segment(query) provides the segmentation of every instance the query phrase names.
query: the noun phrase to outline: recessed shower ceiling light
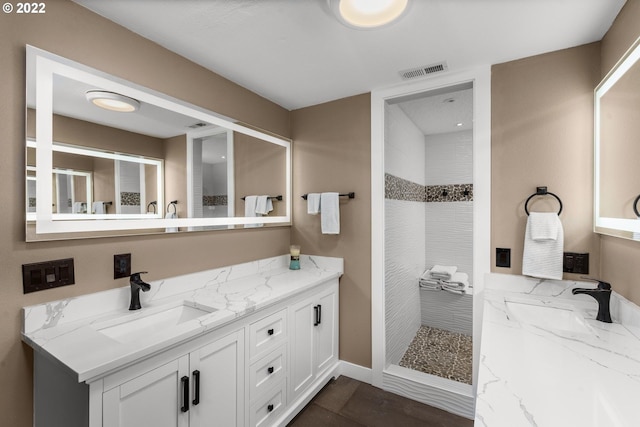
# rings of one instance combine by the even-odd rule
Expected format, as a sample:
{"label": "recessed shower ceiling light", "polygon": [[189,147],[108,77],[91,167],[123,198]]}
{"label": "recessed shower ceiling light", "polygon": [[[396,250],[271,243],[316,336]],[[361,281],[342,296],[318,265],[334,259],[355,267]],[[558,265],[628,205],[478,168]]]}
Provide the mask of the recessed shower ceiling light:
{"label": "recessed shower ceiling light", "polygon": [[140,102],[134,99],[117,93],[97,90],[94,90],[85,92],[86,99],[97,106],[111,111],[122,112],[132,112],[138,110],[140,106]]}
{"label": "recessed shower ceiling light", "polygon": [[329,5],[335,14],[342,23],[350,27],[362,29],[370,29],[386,25],[396,20],[406,12],[408,0],[328,0]]}

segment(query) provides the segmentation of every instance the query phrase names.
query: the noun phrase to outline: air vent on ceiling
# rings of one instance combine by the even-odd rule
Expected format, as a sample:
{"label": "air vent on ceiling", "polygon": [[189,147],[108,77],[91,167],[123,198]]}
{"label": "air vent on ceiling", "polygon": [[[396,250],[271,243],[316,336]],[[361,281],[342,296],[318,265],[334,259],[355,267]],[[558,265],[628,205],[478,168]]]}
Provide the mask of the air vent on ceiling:
{"label": "air vent on ceiling", "polygon": [[403,80],[415,79],[416,78],[424,77],[431,74],[437,73],[444,72],[448,70],[448,66],[446,62],[441,62],[439,63],[433,64],[419,67],[402,71],[399,72]]}
{"label": "air vent on ceiling", "polygon": [[209,124],[202,122],[198,122],[189,126],[188,127],[192,129],[196,129],[207,126]]}

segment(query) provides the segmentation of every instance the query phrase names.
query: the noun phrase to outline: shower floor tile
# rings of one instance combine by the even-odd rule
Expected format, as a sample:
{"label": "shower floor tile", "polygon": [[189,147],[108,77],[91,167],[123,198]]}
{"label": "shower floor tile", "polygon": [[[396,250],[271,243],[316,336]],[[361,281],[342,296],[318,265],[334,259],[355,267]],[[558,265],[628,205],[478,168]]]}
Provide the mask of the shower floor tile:
{"label": "shower floor tile", "polygon": [[441,329],[425,326],[421,326],[399,364],[400,366],[471,385],[472,379],[472,336],[451,332]]}

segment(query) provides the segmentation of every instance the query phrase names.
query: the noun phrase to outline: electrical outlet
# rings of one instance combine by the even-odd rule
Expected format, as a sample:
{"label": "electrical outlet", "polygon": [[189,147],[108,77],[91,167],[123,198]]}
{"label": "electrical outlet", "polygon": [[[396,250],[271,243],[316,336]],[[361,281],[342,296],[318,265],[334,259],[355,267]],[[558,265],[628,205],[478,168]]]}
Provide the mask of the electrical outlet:
{"label": "electrical outlet", "polygon": [[63,286],[75,284],[74,267],[74,262],[73,258],[36,263],[22,265],[23,281],[23,293],[28,293]]}
{"label": "electrical outlet", "polygon": [[578,274],[589,274],[589,253],[580,253],[564,252],[563,257],[563,272]]}
{"label": "electrical outlet", "polygon": [[496,248],[496,267],[499,267],[510,268],[510,260],[511,252],[510,248]]}
{"label": "electrical outlet", "polygon": [[131,274],[131,253],[127,254],[120,254],[114,255],[114,279],[122,278],[125,277],[129,277]]}

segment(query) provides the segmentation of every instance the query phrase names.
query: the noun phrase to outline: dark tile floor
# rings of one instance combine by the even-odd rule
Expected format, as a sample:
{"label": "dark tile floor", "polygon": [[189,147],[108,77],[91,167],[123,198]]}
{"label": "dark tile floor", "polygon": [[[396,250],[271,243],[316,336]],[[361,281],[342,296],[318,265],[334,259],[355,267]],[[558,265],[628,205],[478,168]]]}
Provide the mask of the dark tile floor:
{"label": "dark tile floor", "polygon": [[288,426],[295,427],[335,427],[351,426],[394,427],[398,426],[407,427],[415,426],[430,427],[473,427],[473,421],[421,403],[387,392],[372,386],[341,375],[337,380],[332,380],[292,421]]}

